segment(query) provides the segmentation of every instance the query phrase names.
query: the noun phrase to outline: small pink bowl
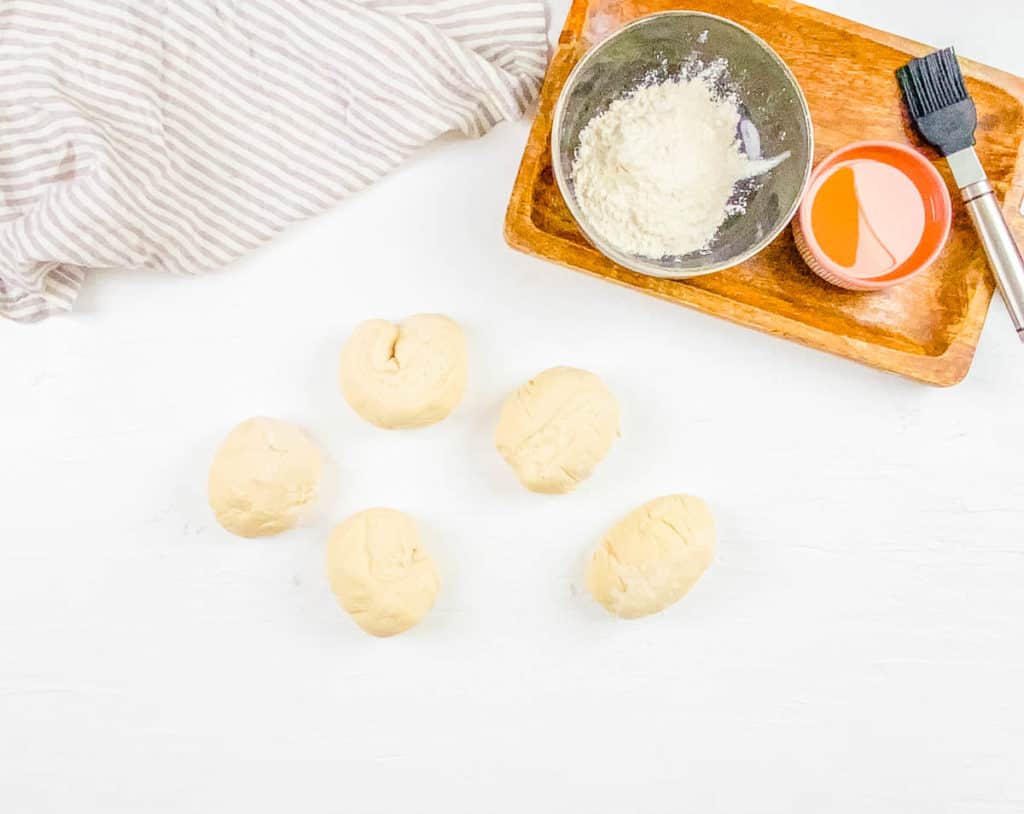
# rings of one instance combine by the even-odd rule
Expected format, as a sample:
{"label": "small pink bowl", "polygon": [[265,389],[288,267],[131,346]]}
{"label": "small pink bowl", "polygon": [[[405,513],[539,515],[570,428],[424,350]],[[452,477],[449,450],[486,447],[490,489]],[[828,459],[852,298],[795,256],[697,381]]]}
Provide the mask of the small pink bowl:
{"label": "small pink bowl", "polygon": [[[905,281],[929,268],[941,254],[948,240],[952,222],[952,205],[949,190],[943,178],[931,163],[916,150],[895,142],[860,142],[848,146],[831,155],[815,169],[793,227],[797,247],[808,266],[823,279],[842,288],[864,291],[884,289]],[[874,173],[876,182],[871,195],[858,198],[858,216],[882,250],[889,253],[888,246],[881,241],[871,224],[888,226],[891,235],[900,218],[897,190],[905,196],[910,187],[891,171],[895,170],[911,182],[923,206],[924,217],[921,237],[916,246],[903,252],[897,266],[877,276],[853,274],[853,268],[834,261],[819,244],[813,228],[815,204],[824,185],[834,174],[847,167],[865,166],[870,164],[885,165],[882,174]],[[894,178],[899,190],[893,189],[893,196],[886,195],[885,178]]]}

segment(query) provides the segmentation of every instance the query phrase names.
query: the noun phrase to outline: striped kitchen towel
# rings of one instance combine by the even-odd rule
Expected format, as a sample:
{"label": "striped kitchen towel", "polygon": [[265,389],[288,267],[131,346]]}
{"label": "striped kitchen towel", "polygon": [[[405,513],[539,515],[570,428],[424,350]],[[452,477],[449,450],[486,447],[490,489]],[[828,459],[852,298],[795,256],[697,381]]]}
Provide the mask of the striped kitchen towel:
{"label": "striped kitchen towel", "polygon": [[544,0],[1,0],[0,5],[0,315],[30,322],[70,308],[89,269],[156,269],[189,275],[221,267],[265,242],[293,222],[315,215],[387,173],[418,147],[450,130],[477,137],[501,120],[521,115],[537,93],[547,58]]}

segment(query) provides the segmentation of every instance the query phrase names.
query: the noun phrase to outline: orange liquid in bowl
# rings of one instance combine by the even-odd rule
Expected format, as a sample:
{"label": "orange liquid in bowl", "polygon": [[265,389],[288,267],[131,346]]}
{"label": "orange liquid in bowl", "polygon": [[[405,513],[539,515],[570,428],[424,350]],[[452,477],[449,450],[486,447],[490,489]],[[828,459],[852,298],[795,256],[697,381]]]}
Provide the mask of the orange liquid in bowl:
{"label": "orange liquid in bowl", "polygon": [[836,168],[817,191],[812,208],[811,222],[815,238],[823,252],[852,278],[867,279],[884,276],[896,270],[914,256],[926,231],[926,207],[917,183],[903,172],[887,163],[865,158],[849,161]]}

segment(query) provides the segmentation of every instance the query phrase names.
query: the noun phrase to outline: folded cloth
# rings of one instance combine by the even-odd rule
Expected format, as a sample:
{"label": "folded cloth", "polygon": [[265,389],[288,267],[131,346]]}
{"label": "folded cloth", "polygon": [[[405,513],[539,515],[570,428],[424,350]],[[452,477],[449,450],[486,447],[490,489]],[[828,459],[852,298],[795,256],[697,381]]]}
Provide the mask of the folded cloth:
{"label": "folded cloth", "polygon": [[520,116],[537,93],[547,58],[544,0],[4,0],[0,5],[0,315],[27,322],[70,309],[88,269],[148,269],[193,274],[221,267],[268,240],[292,223],[316,214],[381,177],[421,145],[451,130],[477,137],[502,119]]}

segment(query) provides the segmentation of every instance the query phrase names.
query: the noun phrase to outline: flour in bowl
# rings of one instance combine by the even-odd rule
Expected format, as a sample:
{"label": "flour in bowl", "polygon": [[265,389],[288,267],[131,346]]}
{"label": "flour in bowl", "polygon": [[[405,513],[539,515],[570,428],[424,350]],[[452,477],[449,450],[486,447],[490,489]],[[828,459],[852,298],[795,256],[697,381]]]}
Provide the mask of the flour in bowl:
{"label": "flour in bowl", "polygon": [[737,184],[769,170],[779,162],[753,160],[744,154],[738,135],[741,117],[736,99],[715,89],[713,75],[707,72],[640,87],[628,96],[613,102],[606,111],[592,119],[580,134],[580,143],[572,168],[576,199],[594,230],[609,243],[625,253],[651,258],[688,254],[707,249],[730,214],[743,206],[732,201]]}

